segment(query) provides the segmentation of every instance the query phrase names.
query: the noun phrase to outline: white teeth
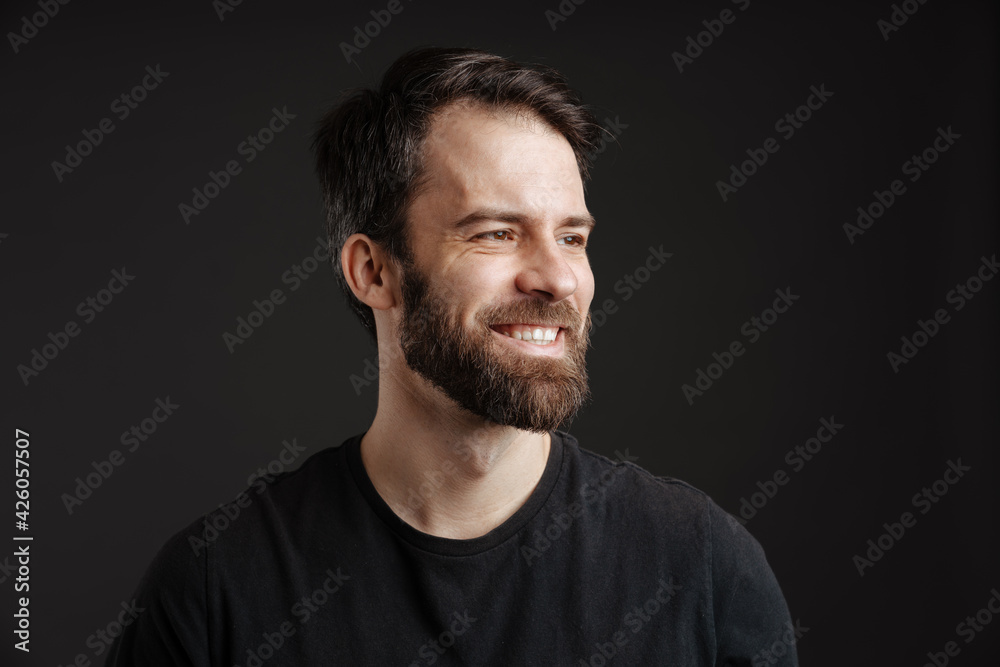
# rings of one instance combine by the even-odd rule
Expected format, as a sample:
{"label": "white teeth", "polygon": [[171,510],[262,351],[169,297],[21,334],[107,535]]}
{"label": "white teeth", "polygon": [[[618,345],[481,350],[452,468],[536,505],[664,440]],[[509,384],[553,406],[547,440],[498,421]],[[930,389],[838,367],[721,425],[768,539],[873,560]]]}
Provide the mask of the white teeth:
{"label": "white teeth", "polygon": [[544,329],[539,327],[523,330],[517,329],[509,330],[503,333],[509,337],[539,345],[548,345],[552,343],[556,340],[558,333],[558,328],[548,328]]}

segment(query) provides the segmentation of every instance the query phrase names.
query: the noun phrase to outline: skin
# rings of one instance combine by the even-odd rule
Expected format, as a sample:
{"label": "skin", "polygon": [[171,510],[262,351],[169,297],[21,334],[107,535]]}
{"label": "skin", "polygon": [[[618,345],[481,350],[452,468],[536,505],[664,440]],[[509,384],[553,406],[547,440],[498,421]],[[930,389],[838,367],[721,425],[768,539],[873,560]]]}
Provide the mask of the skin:
{"label": "skin", "polygon": [[[524,115],[496,114],[458,102],[435,114],[424,148],[429,182],[409,209],[409,235],[415,262],[435,290],[446,296],[467,332],[474,326],[474,314],[486,305],[525,299],[570,303],[583,324],[594,293],[594,279],[585,248],[591,228],[572,219],[590,219],[574,153],[566,138],[539,120]],[[400,518],[424,533],[455,539],[468,539],[484,535],[512,516],[530,496],[545,469],[550,447],[550,436],[498,425],[468,412],[406,366],[398,341],[397,325],[403,312],[398,268],[369,237],[357,233],[348,239],[340,256],[347,281],[357,298],[373,309],[377,328],[380,369],[378,411],[361,444],[362,461],[378,493]],[[561,336],[552,346],[538,347],[496,333],[503,355],[564,354]],[[488,219],[460,228],[454,224],[473,211],[488,209],[517,213],[519,221]]]}

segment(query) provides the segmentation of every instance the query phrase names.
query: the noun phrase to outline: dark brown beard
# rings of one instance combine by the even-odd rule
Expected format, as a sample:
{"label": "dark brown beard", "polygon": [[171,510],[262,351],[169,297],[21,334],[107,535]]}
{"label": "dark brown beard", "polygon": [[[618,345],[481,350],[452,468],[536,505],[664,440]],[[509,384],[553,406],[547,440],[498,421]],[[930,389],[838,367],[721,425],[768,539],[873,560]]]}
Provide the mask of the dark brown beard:
{"label": "dark brown beard", "polygon": [[[441,297],[430,290],[428,283],[412,263],[407,262],[402,271],[401,282],[403,313],[399,334],[401,347],[408,366],[469,412],[499,424],[533,432],[547,432],[572,419],[590,396],[585,359],[591,328],[590,313],[581,328],[578,311],[565,300],[551,306],[540,300],[527,298],[508,304],[489,306],[477,313],[473,331],[467,331]],[[541,357],[502,349],[489,325],[505,323],[558,324],[564,326],[564,353],[559,357]]]}

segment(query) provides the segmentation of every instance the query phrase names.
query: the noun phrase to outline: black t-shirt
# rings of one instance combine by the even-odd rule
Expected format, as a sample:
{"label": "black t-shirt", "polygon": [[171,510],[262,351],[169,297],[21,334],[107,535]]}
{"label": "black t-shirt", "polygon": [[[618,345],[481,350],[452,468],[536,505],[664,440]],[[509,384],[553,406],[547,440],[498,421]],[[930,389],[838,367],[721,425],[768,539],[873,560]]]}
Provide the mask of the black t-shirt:
{"label": "black t-shirt", "polygon": [[[138,615],[116,640],[105,664],[119,666],[181,665],[258,667],[284,665],[435,665],[538,666],[665,665],[797,665],[794,642],[801,631],[791,622],[785,601],[757,540],[702,492],[682,482],[654,476],[627,460],[614,461],[583,449],[572,436],[554,430],[548,463],[536,488],[516,514],[484,536],[462,541],[422,533],[397,517],[375,490],[360,459],[360,435],[313,455],[297,470],[254,485],[231,503],[201,518],[169,540],[154,559],[135,593]],[[416,490],[415,503],[431,494],[450,469],[446,465]]]}

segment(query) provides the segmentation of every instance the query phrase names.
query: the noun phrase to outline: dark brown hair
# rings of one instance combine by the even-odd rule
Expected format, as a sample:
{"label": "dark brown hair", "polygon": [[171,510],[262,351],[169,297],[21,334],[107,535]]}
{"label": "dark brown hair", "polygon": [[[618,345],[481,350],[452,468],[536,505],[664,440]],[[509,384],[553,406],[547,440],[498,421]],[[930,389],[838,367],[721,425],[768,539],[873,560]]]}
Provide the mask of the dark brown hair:
{"label": "dark brown hair", "polygon": [[317,172],[323,192],[332,265],[337,280],[350,305],[372,337],[376,335],[372,309],[356,299],[346,282],[339,256],[347,237],[355,233],[365,233],[394,259],[405,263],[410,260],[405,227],[407,209],[419,190],[422,172],[421,147],[435,110],[462,99],[496,112],[529,112],[563,135],[574,151],[583,183],[588,181],[592,155],[600,139],[601,129],[576,93],[567,86],[563,76],[549,67],[522,64],[479,50],[460,48],[421,48],[403,55],[387,70],[378,89],[355,89],[346,92],[339,103],[321,118],[313,143]]}

